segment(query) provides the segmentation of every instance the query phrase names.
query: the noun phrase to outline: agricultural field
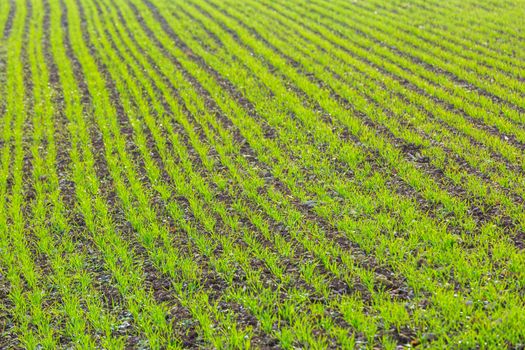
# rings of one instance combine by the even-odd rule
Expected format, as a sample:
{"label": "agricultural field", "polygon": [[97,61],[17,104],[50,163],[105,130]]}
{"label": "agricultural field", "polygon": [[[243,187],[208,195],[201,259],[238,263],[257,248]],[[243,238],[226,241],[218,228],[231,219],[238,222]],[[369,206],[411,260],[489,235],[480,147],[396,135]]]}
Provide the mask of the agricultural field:
{"label": "agricultural field", "polygon": [[0,0],[0,349],[180,349],[187,348],[226,349],[254,348],[357,349],[524,349],[525,336],[525,0]]}

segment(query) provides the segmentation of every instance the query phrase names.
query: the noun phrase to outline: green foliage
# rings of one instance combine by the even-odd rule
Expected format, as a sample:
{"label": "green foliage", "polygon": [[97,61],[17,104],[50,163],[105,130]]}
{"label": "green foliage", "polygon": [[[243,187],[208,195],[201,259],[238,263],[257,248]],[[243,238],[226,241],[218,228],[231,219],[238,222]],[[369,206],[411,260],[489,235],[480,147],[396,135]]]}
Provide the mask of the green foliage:
{"label": "green foliage", "polygon": [[415,346],[434,348],[521,348],[525,342],[523,289],[525,284],[524,227],[525,60],[523,22],[525,10],[522,1],[411,1],[234,0],[12,0],[0,2],[0,230],[0,346],[10,348],[229,348],[392,348]]}

